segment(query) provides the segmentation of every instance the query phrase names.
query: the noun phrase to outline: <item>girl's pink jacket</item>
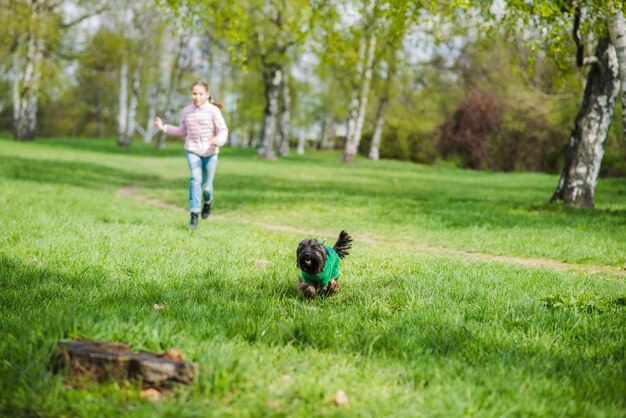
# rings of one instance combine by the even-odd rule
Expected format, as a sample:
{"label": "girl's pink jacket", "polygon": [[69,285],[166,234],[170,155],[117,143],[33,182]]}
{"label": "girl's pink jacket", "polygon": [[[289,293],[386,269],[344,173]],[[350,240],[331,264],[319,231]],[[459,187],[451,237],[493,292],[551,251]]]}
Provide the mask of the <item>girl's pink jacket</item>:
{"label": "girl's pink jacket", "polygon": [[[226,143],[228,135],[228,129],[221,112],[219,108],[210,102],[206,102],[198,108],[193,104],[188,106],[183,109],[180,126],[165,125],[165,131],[168,135],[181,137],[185,137],[185,149],[200,156],[208,156],[219,153],[219,147]],[[212,139],[216,140],[217,146],[209,144]]]}

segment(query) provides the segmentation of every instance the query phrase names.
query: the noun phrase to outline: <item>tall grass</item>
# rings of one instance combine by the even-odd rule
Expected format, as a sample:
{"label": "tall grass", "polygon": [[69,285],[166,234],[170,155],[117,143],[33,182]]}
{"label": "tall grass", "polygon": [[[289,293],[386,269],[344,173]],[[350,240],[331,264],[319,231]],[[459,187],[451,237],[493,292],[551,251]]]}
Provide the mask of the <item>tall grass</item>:
{"label": "tall grass", "polygon": [[[311,153],[270,162],[257,160],[250,150],[223,149],[218,169],[214,217],[189,232],[187,214],[117,193],[132,184],[136,194],[186,208],[187,169],[180,144],[170,144],[163,154],[139,143],[124,151],[109,141],[57,139],[22,144],[0,139],[0,335],[0,414],[8,416],[498,416],[623,416],[626,410],[626,319],[624,275],[585,272],[585,266],[625,266],[626,184],[621,180],[602,180],[598,188],[598,208],[592,211],[545,204],[557,178],[538,174],[493,174],[385,161],[376,163],[362,160],[345,167],[334,153]],[[135,350],[161,351],[177,346],[198,369],[194,385],[177,389],[155,403],[140,399],[138,383],[67,385],[63,376],[49,370],[56,341],[73,338],[126,342]],[[342,228],[355,236],[354,250],[341,266],[342,292],[328,299],[303,300],[294,288],[298,275],[293,254],[304,230],[331,242]],[[434,247],[525,257],[555,259],[582,266],[578,273],[501,262],[479,261],[452,253],[427,250]],[[339,389],[348,395],[350,406],[336,406],[332,398]]]}

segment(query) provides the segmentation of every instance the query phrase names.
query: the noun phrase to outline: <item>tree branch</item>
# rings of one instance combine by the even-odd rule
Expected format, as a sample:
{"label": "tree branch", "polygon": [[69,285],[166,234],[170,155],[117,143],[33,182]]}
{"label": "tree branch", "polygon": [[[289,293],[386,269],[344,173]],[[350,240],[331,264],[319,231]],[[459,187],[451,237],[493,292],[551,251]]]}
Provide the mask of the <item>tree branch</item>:
{"label": "tree branch", "polygon": [[579,31],[581,16],[580,5],[576,4],[574,12],[574,16],[573,37],[576,44],[577,49],[576,58],[576,63],[578,67],[585,65],[584,60],[584,45],[580,37],[580,33]]}
{"label": "tree branch", "polygon": [[574,16],[573,37],[576,44],[577,49],[576,56],[576,65],[579,67],[595,64],[600,62],[596,56],[585,57],[584,48],[584,44],[580,36],[580,32],[579,32],[581,17],[580,5],[577,3],[574,10]]}
{"label": "tree branch", "polygon": [[94,11],[81,16],[77,18],[76,19],[66,23],[63,23],[60,25],[62,29],[67,29],[91,17],[99,14],[106,10],[107,10],[107,6],[102,6],[102,7]]}

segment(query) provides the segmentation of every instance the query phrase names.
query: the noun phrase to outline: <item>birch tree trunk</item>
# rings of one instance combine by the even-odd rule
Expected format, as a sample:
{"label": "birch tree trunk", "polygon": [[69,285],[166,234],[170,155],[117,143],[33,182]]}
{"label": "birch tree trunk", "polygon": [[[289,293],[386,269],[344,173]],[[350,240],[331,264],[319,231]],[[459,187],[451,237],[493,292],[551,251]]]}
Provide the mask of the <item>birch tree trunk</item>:
{"label": "birch tree trunk", "polygon": [[395,75],[397,58],[396,56],[396,52],[394,51],[390,58],[381,99],[379,102],[376,117],[375,128],[370,147],[369,156],[370,160],[379,160],[379,155],[380,145],[382,141],[382,134],[385,121],[386,111],[388,107],[392,81]]}
{"label": "birch tree trunk", "polygon": [[626,21],[621,10],[616,8],[610,11],[607,17],[607,25],[612,44],[616,51],[617,61],[619,65],[619,76],[621,84],[622,116],[622,124],[625,140],[626,138]]}
{"label": "birch tree trunk", "polygon": [[118,145],[123,146],[128,144],[127,132],[128,112],[127,102],[128,90],[128,83],[127,79],[128,73],[128,64],[125,58],[123,60],[120,69],[119,98],[118,99],[119,110],[118,117]]}
{"label": "birch tree trunk", "polygon": [[263,126],[261,134],[261,142],[258,151],[258,156],[265,159],[271,160],[275,159],[274,146],[276,131],[278,107],[280,85],[283,76],[282,69],[279,65],[268,65],[264,70],[265,94],[265,100],[266,104],[264,112]]}
{"label": "birch tree trunk", "polygon": [[143,65],[143,60],[140,58],[135,69],[134,69],[132,78],[131,95],[130,101],[128,109],[128,117],[126,129],[126,145],[129,145],[132,139],[134,133],[136,129],[136,119],[138,103],[138,99],[141,80],[141,73]]}
{"label": "birch tree trunk", "polygon": [[379,154],[380,146],[382,139],[382,134],[385,121],[385,116],[386,110],[388,106],[388,98],[382,98],[379,103],[377,109],[375,127],[371,142],[370,147],[368,158],[375,161],[379,160],[380,156]]}
{"label": "birch tree trunk", "polygon": [[[36,132],[36,128],[41,72],[41,63],[43,58],[44,44],[44,40],[38,37],[36,33],[35,28],[31,26],[27,37],[26,53],[25,58],[24,71],[20,72],[20,63],[19,59],[20,45],[16,49],[13,59],[13,70],[14,74],[13,85],[14,118],[13,122],[14,132],[14,136],[16,140],[29,140],[34,139]],[[36,19],[36,10],[33,10],[34,15],[33,19]]]}
{"label": "birch tree trunk", "polygon": [[300,128],[299,133],[297,149],[297,154],[299,155],[303,155],[305,151],[306,139],[306,135],[305,130],[304,128]]}
{"label": "birch tree trunk", "polygon": [[13,110],[13,126],[15,139],[17,139],[17,121],[19,120],[20,110],[20,66],[19,53],[21,42],[20,38],[17,41],[16,49],[13,54],[12,61],[12,88]]}
{"label": "birch tree trunk", "polygon": [[330,115],[325,112],[322,124],[321,137],[319,143],[319,149],[323,150],[329,148],[329,140],[332,130],[332,125],[331,127],[332,121]]}
{"label": "birch tree trunk", "polygon": [[354,142],[354,134],[355,136],[359,107],[359,96],[358,92],[363,78],[363,69],[365,58],[366,48],[367,42],[365,37],[362,37],[359,42],[359,52],[356,70],[356,82],[353,86],[350,103],[348,109],[347,129],[346,134],[346,143],[344,147],[344,153],[350,144]]}
{"label": "birch tree trunk", "polygon": [[151,143],[155,131],[153,122],[155,118],[157,113],[158,93],[158,88],[154,85],[150,87],[149,99],[148,120],[144,131],[143,138],[143,142],[147,144]]}
{"label": "birch tree trunk", "polygon": [[602,38],[598,43],[596,54],[598,62],[593,64],[588,74],[583,100],[567,148],[565,162],[559,183],[551,199],[552,202],[560,200],[579,207],[594,208],[595,190],[600,166],[604,152],[604,146],[607,136],[615,105],[615,101],[619,90],[618,67],[615,49],[610,43],[608,38]]}
{"label": "birch tree trunk", "polygon": [[[184,56],[183,51],[188,39],[185,35],[179,36],[176,46],[175,56],[169,69],[169,76],[167,80],[167,90],[164,117],[165,121],[169,121],[174,117],[173,100],[174,92],[178,85],[182,76],[182,71],[181,67],[183,67],[182,61],[184,60]],[[158,137],[156,145],[157,149],[165,149],[166,139],[166,134],[162,131]]]}
{"label": "birch tree trunk", "polygon": [[288,74],[285,70],[282,78],[280,95],[281,99],[281,116],[279,130],[280,143],[278,152],[279,156],[284,157],[289,156],[289,141],[290,123],[291,103]]}
{"label": "birch tree trunk", "polygon": [[353,162],[358,150],[358,147],[360,142],[366,113],[369,90],[371,81],[373,62],[376,44],[376,36],[372,35],[369,41],[369,45],[367,51],[367,58],[362,79],[360,95],[358,102],[358,108],[357,117],[352,136],[347,139],[346,145],[342,159],[343,162],[349,163]]}

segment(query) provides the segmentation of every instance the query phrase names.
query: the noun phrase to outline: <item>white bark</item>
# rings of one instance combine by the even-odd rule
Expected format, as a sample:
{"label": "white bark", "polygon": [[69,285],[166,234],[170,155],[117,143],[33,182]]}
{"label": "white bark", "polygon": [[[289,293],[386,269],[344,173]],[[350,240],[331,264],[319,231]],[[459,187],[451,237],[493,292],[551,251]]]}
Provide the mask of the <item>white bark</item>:
{"label": "white bark", "polygon": [[359,42],[359,52],[356,70],[356,82],[352,91],[350,103],[348,109],[347,130],[346,137],[345,152],[346,154],[348,149],[352,150],[354,142],[359,111],[359,88],[361,84],[363,76],[363,72],[367,42],[365,37],[362,37]]}
{"label": "white bark", "polygon": [[[376,44],[377,40],[375,35],[371,35],[367,49],[367,56],[363,68],[361,78],[360,91],[357,99],[358,103],[355,121],[352,132],[349,125],[347,141],[342,159],[345,162],[352,162],[356,156],[361,138],[366,113],[369,90],[371,81],[373,62]],[[355,110],[351,108],[351,113]],[[349,115],[352,119],[353,114]]]}
{"label": "white bark", "polygon": [[43,57],[44,45],[44,40],[40,38],[37,38],[35,44],[36,44],[35,49],[34,72],[32,80],[32,84],[28,94],[26,114],[27,114],[27,130],[29,139],[35,138],[36,133],[37,118],[38,106],[38,100],[40,92],[41,76],[41,69]]}
{"label": "white bark", "polygon": [[[40,87],[41,69],[45,44],[43,39],[39,38],[36,32],[36,28],[30,26],[27,38],[25,60],[23,71],[20,71],[20,63],[19,56],[21,48],[18,45],[13,58],[13,70],[14,74],[13,85],[14,119],[14,135],[17,140],[26,140],[35,138],[38,106],[38,99]],[[37,14],[36,8],[33,12],[33,20],[36,20]]]}
{"label": "white bark", "polygon": [[615,49],[606,38],[599,41],[596,55],[600,62],[593,65],[589,72],[583,100],[567,149],[565,163],[559,183],[551,201],[561,200],[579,207],[594,207],[595,191],[600,166],[604,152],[604,147],[615,106],[615,101],[619,90],[618,67]]}
{"label": "white bark", "polygon": [[325,112],[324,118],[322,124],[322,129],[321,136],[319,144],[319,149],[329,149],[329,140],[333,130],[331,124],[332,124],[332,120],[329,114]]}
{"label": "white bark", "polygon": [[[166,97],[164,116],[164,121],[169,121],[173,118],[175,113],[174,108],[174,92],[180,83],[182,75],[182,68],[188,66],[189,62],[189,57],[185,53],[184,49],[190,38],[185,34],[180,34],[174,47],[174,58],[168,63],[164,63],[164,73],[168,74],[168,75],[165,81]],[[164,149],[166,144],[166,137],[165,133],[161,132],[158,137],[156,145],[157,149]]]}
{"label": "white bark", "polygon": [[13,118],[14,128],[16,128],[20,113],[20,61],[19,56],[20,44],[20,40],[18,40],[18,45],[13,55],[12,66],[12,79],[13,113]]}
{"label": "white bark", "polygon": [[301,128],[299,132],[299,137],[297,149],[297,154],[299,155],[303,155],[305,151],[306,137],[304,128]]}
{"label": "white bark", "polygon": [[369,158],[373,160],[378,160],[380,157],[379,152],[382,139],[382,134],[385,122],[386,111],[388,107],[392,81],[395,75],[396,69],[397,52],[394,51],[389,59],[382,96],[378,106],[376,117],[375,128],[370,147]]}
{"label": "white bark", "polygon": [[154,125],[153,121],[156,116],[157,112],[158,94],[158,89],[155,85],[150,88],[149,100],[149,104],[148,117],[146,127],[143,131],[143,139],[144,143],[151,143],[153,137],[155,132]]}
{"label": "white bark", "polygon": [[120,71],[119,97],[118,130],[118,145],[124,145],[128,143],[127,138],[128,106],[127,108],[128,84],[127,78],[128,74],[128,62],[124,59],[121,64]]}
{"label": "white bark", "polygon": [[380,145],[382,141],[382,134],[385,121],[385,115],[388,102],[387,100],[381,100],[378,106],[376,118],[374,134],[373,134],[368,157],[372,160],[379,161],[379,153]]}
{"label": "white bark", "polygon": [[374,34],[370,39],[367,59],[360,98],[358,117],[354,138],[357,150],[361,139],[367,107],[369,91],[371,83],[373,62],[374,58],[377,39]]}
{"label": "white bark", "polygon": [[126,137],[127,143],[130,143],[136,129],[136,123],[135,121],[137,112],[139,91],[141,81],[142,59],[140,59],[136,67],[133,72],[130,103],[129,104],[128,109],[126,133]]}
{"label": "white bark", "polygon": [[608,13],[607,20],[607,25],[612,44],[616,51],[616,55],[619,66],[619,75],[621,86],[622,114],[622,124],[625,140],[626,138],[626,21],[621,10],[615,8]]}
{"label": "white bark", "polygon": [[266,69],[265,80],[265,88],[266,106],[265,108],[261,140],[261,144],[258,150],[259,157],[270,160],[275,158],[274,146],[276,131],[280,85],[283,75],[281,67],[277,65],[273,65]]}

